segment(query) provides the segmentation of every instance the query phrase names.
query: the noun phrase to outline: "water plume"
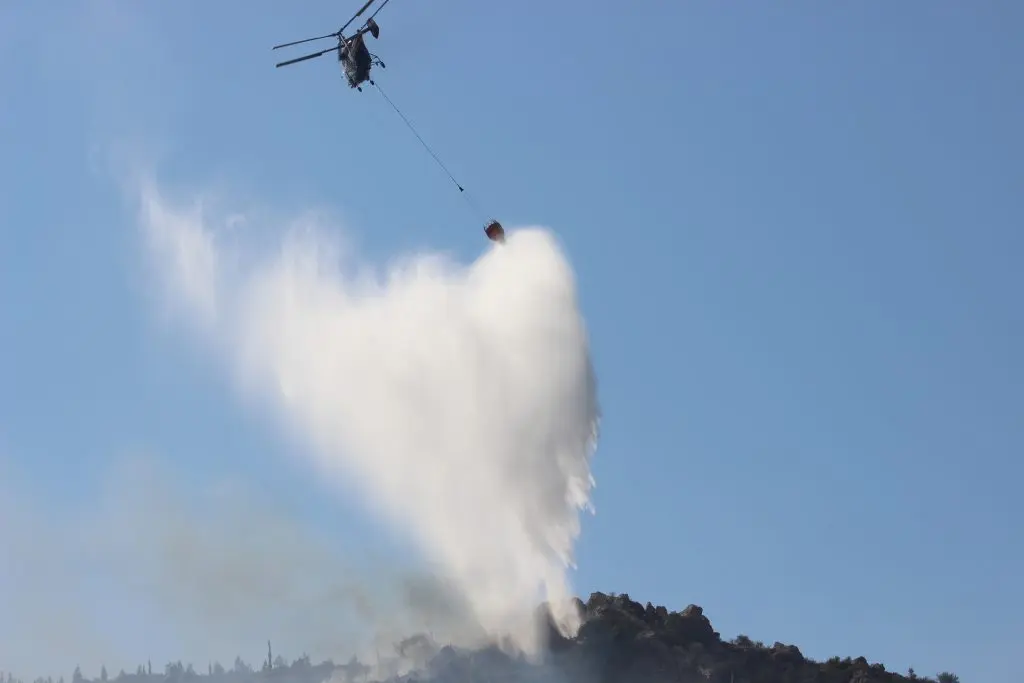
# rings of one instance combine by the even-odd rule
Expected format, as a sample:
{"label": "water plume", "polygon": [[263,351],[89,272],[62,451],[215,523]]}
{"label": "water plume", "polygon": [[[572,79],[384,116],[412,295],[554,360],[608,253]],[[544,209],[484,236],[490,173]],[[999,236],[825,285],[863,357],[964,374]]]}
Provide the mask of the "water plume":
{"label": "water plume", "polygon": [[539,648],[534,610],[539,599],[549,600],[554,623],[567,635],[579,628],[567,575],[593,483],[588,463],[597,439],[598,405],[585,325],[578,309],[573,271],[550,232],[536,227],[510,231],[506,245],[491,247],[467,266],[432,252],[395,259],[385,270],[360,262],[339,242],[337,227],[309,214],[285,223],[281,242],[266,250],[253,242],[224,239],[240,221],[253,223],[251,214],[211,214],[200,200],[188,205],[171,203],[154,182],[141,183],[139,220],[164,299],[210,346],[246,395],[264,399],[306,447],[302,451],[322,475],[362,494],[369,509],[412,538],[462,598],[479,628],[491,638],[509,638],[528,654]]}

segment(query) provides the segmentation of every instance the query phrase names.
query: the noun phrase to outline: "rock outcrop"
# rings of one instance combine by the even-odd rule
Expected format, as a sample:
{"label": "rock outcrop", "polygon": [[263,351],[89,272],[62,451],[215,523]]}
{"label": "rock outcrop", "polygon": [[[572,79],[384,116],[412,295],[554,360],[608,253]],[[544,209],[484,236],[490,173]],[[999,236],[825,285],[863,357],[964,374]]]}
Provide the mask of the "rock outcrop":
{"label": "rock outcrop", "polygon": [[[494,646],[473,651],[436,643],[426,634],[414,635],[394,644],[394,652],[377,651],[374,662],[362,662],[353,656],[345,665],[328,661],[314,666],[306,655],[289,664],[279,655],[274,658],[269,648],[262,667],[251,667],[238,657],[230,671],[211,661],[205,674],[196,672],[192,665],[174,661],[154,671],[151,663],[139,666],[135,673],[107,677],[105,667],[98,678],[88,679],[76,668],[70,683],[371,683],[382,679],[388,683],[960,683],[955,675],[944,671],[933,680],[908,671],[906,676],[888,671],[879,663],[870,663],[865,657],[835,657],[823,662],[808,659],[796,645],[776,642],[770,647],[741,635],[729,641],[723,640],[699,605],[690,605],[679,611],[634,601],[626,594],[593,593],[586,602],[576,601],[584,621],[575,638],[564,638],[553,625],[545,605],[537,609],[538,622],[546,625],[547,648],[542,662],[534,664]],[[24,683],[8,675],[0,674],[0,683]],[[33,683],[53,683],[53,679],[38,679]]]}
{"label": "rock outcrop", "polygon": [[863,657],[841,659],[837,656],[823,662],[807,659],[796,645],[775,642],[770,647],[742,635],[730,641],[723,641],[700,606],[691,604],[679,611],[634,601],[626,594],[593,593],[585,603],[578,602],[585,619],[575,638],[563,638],[547,620],[549,652],[543,665],[532,665],[494,649],[486,652],[457,652],[448,647],[437,655],[445,664],[427,668],[432,674],[403,677],[420,681],[472,683],[479,681],[510,683],[539,681],[566,683],[936,683],[930,678],[888,672],[882,664],[870,663]]}

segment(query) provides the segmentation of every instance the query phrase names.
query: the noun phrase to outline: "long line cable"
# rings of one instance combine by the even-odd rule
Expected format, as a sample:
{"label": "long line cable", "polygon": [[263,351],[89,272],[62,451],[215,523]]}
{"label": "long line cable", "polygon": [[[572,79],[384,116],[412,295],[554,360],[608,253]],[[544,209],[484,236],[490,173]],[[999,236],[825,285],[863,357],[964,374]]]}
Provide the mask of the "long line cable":
{"label": "long line cable", "polygon": [[406,125],[455,185],[471,209],[483,219],[484,214],[476,205],[460,183],[455,178],[438,156],[431,148],[417,131],[410,121],[394,103],[383,90],[375,79],[373,84],[388,103],[402,119]]}

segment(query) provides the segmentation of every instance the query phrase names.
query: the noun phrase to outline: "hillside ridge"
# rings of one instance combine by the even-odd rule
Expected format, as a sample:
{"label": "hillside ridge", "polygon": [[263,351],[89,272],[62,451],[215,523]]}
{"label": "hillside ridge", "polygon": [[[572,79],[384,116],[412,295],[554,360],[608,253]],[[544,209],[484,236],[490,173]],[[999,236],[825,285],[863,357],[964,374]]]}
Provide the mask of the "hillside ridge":
{"label": "hillside ridge", "polygon": [[[77,667],[70,683],[374,683],[665,683],[960,683],[955,673],[943,672],[931,677],[918,675],[911,669],[905,674],[888,671],[882,663],[871,662],[865,657],[833,657],[822,662],[806,657],[796,645],[776,642],[769,646],[743,635],[724,641],[699,605],[691,604],[679,611],[634,601],[628,594],[593,592],[586,602],[575,599],[583,618],[578,634],[566,639],[555,628],[546,604],[536,610],[547,649],[539,664],[493,646],[474,650],[436,643],[426,634],[417,634],[395,644],[392,653],[379,653],[373,666],[352,657],[345,665],[328,660],[314,666],[306,654],[289,664],[282,656],[273,657],[269,642],[267,657],[258,671],[237,657],[231,670],[211,661],[205,674],[198,674],[192,665],[173,661],[154,673],[151,662],[138,667],[135,672],[109,677],[104,666],[96,679],[85,678]],[[24,683],[9,674],[0,673],[0,683]],[[38,678],[32,683],[64,683],[63,676],[56,682],[51,678]]]}

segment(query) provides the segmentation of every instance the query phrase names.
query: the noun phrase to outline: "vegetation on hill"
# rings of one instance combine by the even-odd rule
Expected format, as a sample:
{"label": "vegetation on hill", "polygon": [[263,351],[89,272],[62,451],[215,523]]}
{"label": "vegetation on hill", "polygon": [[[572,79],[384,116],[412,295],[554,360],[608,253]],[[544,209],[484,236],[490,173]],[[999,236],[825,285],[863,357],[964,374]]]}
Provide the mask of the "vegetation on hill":
{"label": "vegetation on hill", "polygon": [[[777,642],[770,646],[741,635],[729,641],[723,640],[698,605],[690,605],[680,612],[633,601],[627,595],[593,593],[586,603],[579,602],[585,621],[576,638],[564,639],[547,620],[548,655],[539,665],[492,647],[481,650],[467,650],[435,644],[425,635],[416,635],[395,645],[394,651],[369,665],[354,658],[342,665],[328,661],[314,665],[306,655],[290,663],[270,653],[258,670],[236,657],[231,670],[212,662],[199,674],[191,664],[169,663],[156,672],[150,663],[109,678],[105,667],[95,679],[86,679],[77,668],[70,683],[369,683],[377,679],[397,683],[530,683],[541,681],[559,683],[911,683],[960,683],[956,675],[945,671],[933,677],[918,676],[912,669],[904,674],[887,671],[881,663],[871,663],[864,657],[834,657],[822,662],[805,657],[796,646]],[[22,683],[8,674],[0,676],[0,683]],[[35,683],[54,683],[53,679],[36,679]]]}

